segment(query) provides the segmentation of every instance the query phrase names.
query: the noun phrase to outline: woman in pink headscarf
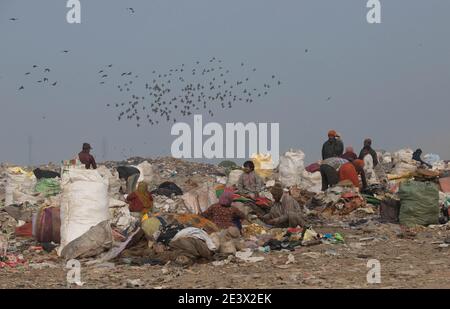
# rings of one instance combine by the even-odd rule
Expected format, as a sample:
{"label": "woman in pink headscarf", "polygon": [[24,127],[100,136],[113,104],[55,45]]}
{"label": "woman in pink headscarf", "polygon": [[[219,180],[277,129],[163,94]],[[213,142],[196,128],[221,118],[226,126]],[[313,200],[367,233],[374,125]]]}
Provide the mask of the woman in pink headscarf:
{"label": "woman in pink headscarf", "polygon": [[220,229],[226,229],[230,227],[239,227],[240,220],[244,219],[245,215],[241,211],[236,208],[231,206],[233,199],[233,193],[225,191],[219,198],[219,203],[214,204],[209,207],[206,211],[202,213],[202,216],[210,220],[217,225]]}
{"label": "woman in pink headscarf", "polygon": [[358,157],[356,153],[355,154],[353,147],[349,146],[347,148],[346,146],[345,153],[340,157],[347,160],[351,162],[359,158]]}

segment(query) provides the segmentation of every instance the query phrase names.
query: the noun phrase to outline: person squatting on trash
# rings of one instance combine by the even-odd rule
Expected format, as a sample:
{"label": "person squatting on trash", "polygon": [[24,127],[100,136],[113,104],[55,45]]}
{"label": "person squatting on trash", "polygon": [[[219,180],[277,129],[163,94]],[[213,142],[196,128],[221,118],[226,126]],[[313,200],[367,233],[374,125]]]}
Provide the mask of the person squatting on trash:
{"label": "person squatting on trash", "polygon": [[97,169],[97,165],[95,160],[93,156],[90,154],[90,150],[93,148],[87,143],[83,143],[82,150],[78,155],[78,157],[81,163],[85,165],[86,169],[91,169],[91,166],[93,169]]}
{"label": "person squatting on trash", "polygon": [[301,207],[295,199],[291,197],[288,193],[285,195],[283,188],[280,183],[276,183],[271,189],[270,191],[274,199],[274,202],[269,213],[259,218],[266,223],[274,226],[278,228],[295,227],[299,226],[304,227],[305,225],[305,221],[303,217],[303,212]]}
{"label": "person squatting on trash", "polygon": [[262,180],[254,171],[255,167],[253,161],[246,161],[243,166],[244,168],[244,172],[239,178],[237,187],[238,187],[237,193],[253,198],[257,198],[262,190],[264,185]]}
{"label": "person squatting on trash", "polygon": [[432,167],[433,166],[429,164],[422,160],[421,156],[423,152],[422,151],[420,148],[415,151],[414,152],[412,158],[413,160],[418,162],[422,165],[424,165],[431,169]]}
{"label": "person squatting on trash", "polygon": [[245,219],[245,215],[241,211],[236,208],[231,206],[233,199],[233,192],[223,192],[219,198],[219,203],[214,204],[210,206],[207,210],[202,213],[202,216],[208,219],[217,225],[221,229],[226,229],[233,226],[240,228],[240,224],[241,220]]}
{"label": "person squatting on trash", "polygon": [[324,160],[328,158],[334,157],[338,157],[342,156],[344,151],[344,147],[343,143],[341,139],[337,139],[337,134],[335,130],[330,130],[328,133],[328,140],[323,144],[322,151],[322,159]]}
{"label": "person squatting on trash", "polygon": [[140,175],[140,171],[136,167],[128,166],[120,166],[116,168],[119,175],[119,179],[127,181],[126,182],[126,194],[130,194],[136,190],[137,183]]}
{"label": "person squatting on trash", "polygon": [[127,196],[126,201],[129,205],[130,212],[139,212],[143,214],[150,212],[153,206],[153,199],[152,195],[148,190],[148,184],[145,182],[140,182],[136,191],[131,193]]}

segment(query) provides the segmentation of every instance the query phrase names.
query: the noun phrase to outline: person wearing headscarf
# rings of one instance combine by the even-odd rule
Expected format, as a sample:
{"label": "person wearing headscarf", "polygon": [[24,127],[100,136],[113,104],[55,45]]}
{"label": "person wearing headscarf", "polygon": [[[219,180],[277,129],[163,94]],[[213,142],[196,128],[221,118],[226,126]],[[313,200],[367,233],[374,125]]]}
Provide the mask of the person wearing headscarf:
{"label": "person wearing headscarf", "polygon": [[239,210],[231,205],[233,201],[233,193],[227,191],[223,192],[219,198],[219,203],[214,204],[210,206],[207,210],[202,213],[202,216],[208,219],[221,229],[226,229],[234,226],[239,227],[241,219],[245,219],[245,215]]}
{"label": "person wearing headscarf", "polygon": [[256,198],[262,190],[263,186],[263,182],[261,178],[254,172],[255,167],[253,161],[246,161],[243,166],[244,168],[244,172],[239,178],[237,185],[238,189],[237,193],[248,196],[252,198]]}
{"label": "person wearing headscarf", "polygon": [[324,160],[333,157],[339,157],[343,154],[344,150],[344,146],[342,141],[341,139],[337,139],[337,134],[335,130],[330,130],[328,133],[328,140],[323,144],[322,151],[322,159]]}
{"label": "person wearing headscarf", "polygon": [[357,159],[358,159],[358,157],[356,153],[354,151],[353,147],[349,146],[345,148],[345,153],[340,157],[347,160],[351,162]]}
{"label": "person wearing headscarf", "polygon": [[373,164],[374,169],[378,164],[379,163],[377,154],[373,148],[372,147],[372,141],[370,138],[366,138],[364,141],[364,145],[360,152],[358,159],[363,160],[365,156],[370,154],[372,156]]}
{"label": "person wearing headscarf", "polygon": [[[353,186],[361,189],[365,189],[367,187],[367,183],[364,171],[364,161],[359,159],[356,160],[345,164],[340,167],[339,172],[339,181],[350,181],[353,185]],[[361,176],[361,180],[362,184],[361,186],[359,179],[359,176]]]}
{"label": "person wearing headscarf", "polygon": [[97,169],[97,165],[95,159],[90,152],[92,148],[89,143],[83,143],[82,147],[82,151],[78,154],[78,158],[82,164],[84,164],[86,169]]}
{"label": "person wearing headscarf", "polygon": [[153,204],[153,198],[151,194],[148,190],[148,184],[145,182],[140,182],[138,185],[137,190],[127,196],[126,200],[129,205],[130,212],[137,212],[146,213],[152,210]]}
{"label": "person wearing headscarf", "polygon": [[259,218],[266,223],[274,226],[279,228],[294,227],[300,226],[303,227],[305,226],[305,221],[303,217],[302,209],[298,202],[287,193],[285,193],[280,183],[276,183],[271,189],[271,193],[274,199],[274,202],[269,213]]}

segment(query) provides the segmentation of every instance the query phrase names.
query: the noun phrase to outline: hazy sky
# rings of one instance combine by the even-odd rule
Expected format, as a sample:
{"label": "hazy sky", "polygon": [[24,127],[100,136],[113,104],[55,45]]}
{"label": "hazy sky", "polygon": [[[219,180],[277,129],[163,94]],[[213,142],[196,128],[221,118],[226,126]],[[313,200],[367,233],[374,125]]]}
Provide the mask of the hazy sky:
{"label": "hazy sky", "polygon": [[[203,112],[203,122],[280,122],[280,152],[293,148],[303,149],[309,162],[318,159],[327,131],[332,128],[342,133],[345,143],[359,150],[364,137],[373,137],[375,148],[394,150],[407,146],[423,148],[424,152],[433,152],[450,159],[450,39],[450,0],[410,0],[382,1],[382,25],[369,25],[366,20],[366,0],[139,0],[82,0],[82,25],[71,25],[66,22],[66,0],[0,0],[0,144],[0,161],[27,164],[29,160],[28,139],[32,137],[32,163],[56,162],[73,157],[79,150],[83,141],[91,142],[97,159],[118,159],[134,155],[146,156],[169,155],[174,137],[170,135],[171,124],[136,127],[135,122],[117,121],[117,112],[104,106],[118,100],[114,87],[99,86],[97,72],[111,62],[117,71],[134,71],[143,78],[152,79],[151,70],[165,70],[176,65],[217,57],[232,68],[243,62],[258,69],[256,77],[262,85],[273,73],[284,83],[254,105],[236,105],[230,110],[217,109],[214,118]],[[58,81],[57,87],[39,87],[24,76],[33,64],[51,68],[51,78]],[[193,116],[177,119],[193,124]],[[136,14],[129,14],[126,7],[133,7]],[[27,87],[24,91],[17,91],[20,85]],[[71,50],[69,54],[60,53],[65,49]],[[10,22],[11,16],[19,19]]]}

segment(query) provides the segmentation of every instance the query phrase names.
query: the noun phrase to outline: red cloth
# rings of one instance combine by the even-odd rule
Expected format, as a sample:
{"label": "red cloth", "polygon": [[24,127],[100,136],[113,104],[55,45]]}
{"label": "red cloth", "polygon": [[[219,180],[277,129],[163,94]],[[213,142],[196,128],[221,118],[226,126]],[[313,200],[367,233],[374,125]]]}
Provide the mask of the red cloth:
{"label": "red cloth", "polygon": [[341,166],[340,170],[339,171],[339,177],[340,181],[349,180],[352,182],[355,187],[360,187],[359,179],[358,174],[355,167],[352,163],[349,162]]}
{"label": "red cloth", "polygon": [[217,225],[220,229],[225,229],[229,227],[236,226],[233,220],[237,218],[244,219],[245,215],[238,209],[231,206],[223,206],[219,204],[212,204],[206,211],[202,213],[202,216],[210,220]]}
{"label": "red cloth", "polygon": [[[141,212],[147,210],[147,211],[151,209],[145,209],[145,205],[144,204],[140,199],[137,193],[135,191],[127,196],[126,200],[128,203],[130,212]],[[150,193],[151,205],[153,201],[153,198],[151,194]]]}
{"label": "red cloth", "polygon": [[94,158],[90,153],[83,151],[81,152],[80,152],[78,156],[81,163],[85,164],[86,169],[90,169],[91,167],[96,170],[97,166]]}
{"label": "red cloth", "polygon": [[309,173],[313,173],[319,171],[320,171],[320,164],[316,163],[314,163],[310,165],[305,168],[305,170],[309,172]]}
{"label": "red cloth", "polygon": [[24,237],[31,238],[32,236],[32,224],[33,223],[29,222],[19,227],[16,227],[15,232],[16,237]]}

